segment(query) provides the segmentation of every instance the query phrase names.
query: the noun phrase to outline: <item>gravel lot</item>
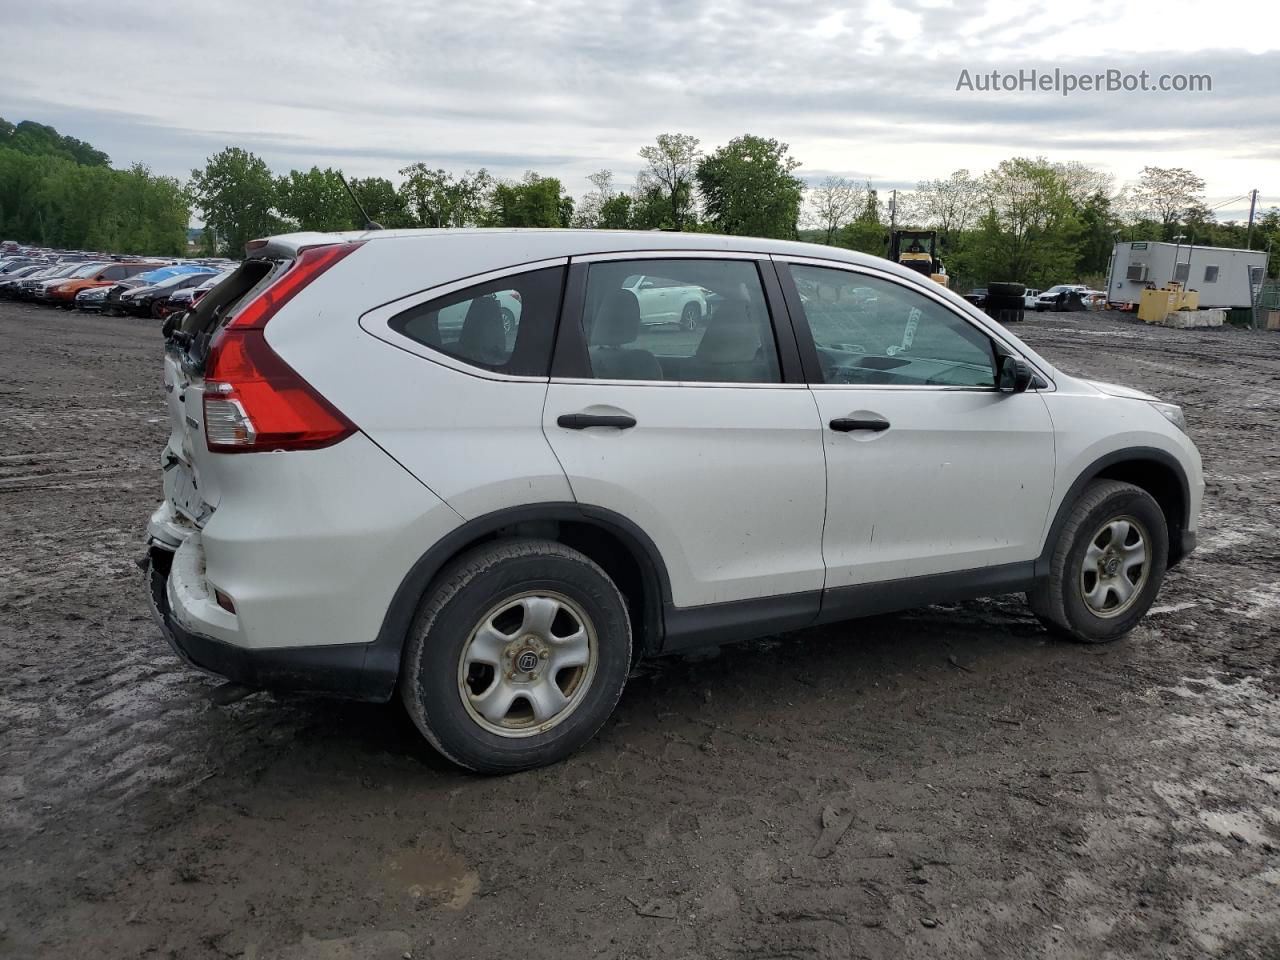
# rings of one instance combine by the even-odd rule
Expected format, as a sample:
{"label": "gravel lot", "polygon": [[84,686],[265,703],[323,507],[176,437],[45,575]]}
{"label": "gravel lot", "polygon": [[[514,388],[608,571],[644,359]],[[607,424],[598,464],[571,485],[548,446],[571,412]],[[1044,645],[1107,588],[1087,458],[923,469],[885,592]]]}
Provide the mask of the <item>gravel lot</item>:
{"label": "gravel lot", "polygon": [[1120,317],[1038,314],[1017,331],[1066,371],[1134,385],[1185,405],[1209,476],[1200,549],[1170,576],[1153,612],[1127,640],[1097,649],[1052,642],[1016,597],[929,609],[724,648],[719,655],[642,666],[613,719],[589,749],[557,767],[497,780],[463,775],[434,756],[394,708],[262,695],[218,706],[214,681],[181,667],[148,619],[136,566],[144,522],[158,497],[163,425],[159,335],[155,322],[93,318],[0,303],[0,802],[0,956],[101,958],[698,957],[1197,957],[1280,957],[1280,441],[1280,336],[1236,330],[1157,331]]}

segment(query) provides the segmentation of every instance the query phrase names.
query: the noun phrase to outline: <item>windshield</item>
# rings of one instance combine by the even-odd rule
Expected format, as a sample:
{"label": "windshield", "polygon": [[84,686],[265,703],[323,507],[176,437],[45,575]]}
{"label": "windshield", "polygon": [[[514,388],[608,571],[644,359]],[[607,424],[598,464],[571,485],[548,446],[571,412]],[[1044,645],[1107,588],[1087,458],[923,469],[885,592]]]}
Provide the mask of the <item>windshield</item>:
{"label": "windshield", "polygon": [[78,278],[87,277],[108,265],[103,263],[89,263],[81,266],[70,274],[71,277]]}

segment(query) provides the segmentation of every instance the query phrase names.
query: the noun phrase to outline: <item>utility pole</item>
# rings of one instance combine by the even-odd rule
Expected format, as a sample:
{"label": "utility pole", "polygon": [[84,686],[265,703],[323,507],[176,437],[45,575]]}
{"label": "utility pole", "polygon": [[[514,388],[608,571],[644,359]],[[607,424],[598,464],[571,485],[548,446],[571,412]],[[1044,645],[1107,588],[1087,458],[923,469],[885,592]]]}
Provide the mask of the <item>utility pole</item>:
{"label": "utility pole", "polygon": [[895,188],[892,192],[889,207],[891,219],[890,228],[891,226],[891,236],[896,227],[896,197],[897,191]]}
{"label": "utility pole", "polygon": [[1248,221],[1246,249],[1251,249],[1251,243],[1258,192],[1256,188],[1251,191],[1251,201]]}

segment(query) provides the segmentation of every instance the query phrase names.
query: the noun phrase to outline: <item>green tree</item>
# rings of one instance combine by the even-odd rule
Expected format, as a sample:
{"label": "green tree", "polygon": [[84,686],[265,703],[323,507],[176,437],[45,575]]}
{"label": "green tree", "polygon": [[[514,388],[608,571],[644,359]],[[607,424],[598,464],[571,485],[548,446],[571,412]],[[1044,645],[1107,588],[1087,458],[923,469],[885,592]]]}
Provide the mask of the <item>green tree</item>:
{"label": "green tree", "polygon": [[600,206],[598,221],[598,226],[603,229],[629,229],[632,225],[632,212],[633,198],[626,194],[619,193],[612,196]]}
{"label": "green tree", "polygon": [[498,227],[557,227],[566,225],[566,216],[572,218],[572,199],[564,196],[561,182],[558,178],[543,177],[530,170],[521,181],[497,183],[492,190],[489,209],[483,225]]}
{"label": "green tree", "polygon": [[602,169],[589,175],[588,179],[595,189],[585,195],[574,219],[574,225],[578,227],[591,228],[600,226],[601,210],[615,195],[612,170]]}
{"label": "green tree", "polygon": [[204,220],[218,237],[220,252],[240,257],[248,240],[280,232],[282,222],[276,211],[276,183],[266,163],[254,154],[237,147],[228,147],[208,159],[205,168],[192,171],[188,188],[192,201],[201,211]]}
{"label": "green tree", "polygon": [[1253,249],[1260,249],[1273,250],[1273,255],[1269,258],[1268,275],[1273,278],[1280,275],[1280,208],[1271,207],[1256,221],[1253,239]]}
{"label": "green tree", "polygon": [[722,233],[761,237],[792,238],[796,236],[804,187],[803,182],[791,172],[801,164],[788,154],[788,145],[775,140],[744,134],[702,159],[697,168],[696,179],[703,201],[706,218],[712,228]]}
{"label": "green tree", "polygon": [[1203,205],[1204,180],[1186,168],[1145,166],[1138,181],[1126,191],[1126,204],[1133,219],[1158,224],[1160,240],[1171,240],[1179,231],[1179,226],[1193,209]]}
{"label": "green tree", "polygon": [[1073,197],[1070,171],[1041,157],[1033,159],[1018,157],[1004,161],[983,176],[984,209],[971,249],[962,260],[969,272],[986,280],[1016,281],[1038,286],[1061,281],[1076,274],[1080,226]]}
{"label": "green tree", "polygon": [[837,245],[850,249],[879,256],[885,256],[888,226],[882,220],[878,192],[873,188],[869,188],[862,208],[857,217],[838,232],[836,236]]}
{"label": "green tree", "polygon": [[276,205],[281,215],[292,221],[300,230],[329,232],[354,229],[363,226],[359,214],[341,181],[339,172],[327,168],[323,170],[313,167],[306,173],[292,169],[287,176],[278,178],[276,185]]}
{"label": "green tree", "polygon": [[642,147],[638,154],[647,165],[638,176],[638,191],[651,199],[661,197],[666,208],[664,222],[652,226],[664,226],[683,231],[693,220],[695,178],[701,154],[698,138],[683,134],[659,134],[654,144]]}
{"label": "green tree", "polygon": [[363,179],[353,178],[348,183],[371,219],[387,228],[413,227],[414,223],[405,207],[404,200],[389,179],[378,177],[371,177]]}
{"label": "green tree", "polygon": [[80,164],[107,167],[110,162],[107,154],[76,138],[59,134],[55,128],[30,121],[22,121],[15,125],[0,117],[0,148],[8,148],[24,153],[41,156],[58,156]]}
{"label": "green tree", "polygon": [[1075,277],[1106,274],[1120,225],[1120,221],[1113,208],[1112,200],[1108,194],[1100,190],[1090,196],[1075,212],[1080,226],[1078,254]]}
{"label": "green tree", "polygon": [[178,256],[186,253],[187,233],[190,211],[185,192],[181,184],[174,178],[154,175],[144,164],[135,164],[129,170],[116,172],[117,187],[115,195],[116,240],[107,249],[128,253]]}
{"label": "green tree", "polygon": [[982,189],[979,180],[973,177],[967,169],[959,169],[944,179],[926,180],[918,184],[915,193],[916,210],[922,224],[938,230],[940,249],[951,251],[957,248],[961,237],[981,211]]}
{"label": "green tree", "polygon": [[828,176],[810,191],[810,223],[822,233],[822,243],[832,244],[838,230],[856,217],[865,206],[869,183],[863,184],[840,177]]}
{"label": "green tree", "polygon": [[475,226],[483,220],[489,207],[494,180],[484,167],[475,172],[468,171],[460,178],[442,169],[432,169],[421,163],[415,163],[398,171],[405,179],[400,189],[404,207],[417,226],[442,228]]}

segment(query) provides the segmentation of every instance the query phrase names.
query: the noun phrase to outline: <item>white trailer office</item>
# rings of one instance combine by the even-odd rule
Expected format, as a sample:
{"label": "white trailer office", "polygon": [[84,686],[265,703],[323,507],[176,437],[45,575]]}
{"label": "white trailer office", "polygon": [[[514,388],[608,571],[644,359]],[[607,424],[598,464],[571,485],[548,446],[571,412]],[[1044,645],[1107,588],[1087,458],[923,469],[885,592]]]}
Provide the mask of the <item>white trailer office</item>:
{"label": "white trailer office", "polygon": [[1252,306],[1251,284],[1260,284],[1265,276],[1267,252],[1149,241],[1116,243],[1113,251],[1107,286],[1108,302],[1138,304],[1142,290],[1153,286],[1159,288],[1172,281],[1183,283],[1186,289],[1198,291],[1200,308]]}

